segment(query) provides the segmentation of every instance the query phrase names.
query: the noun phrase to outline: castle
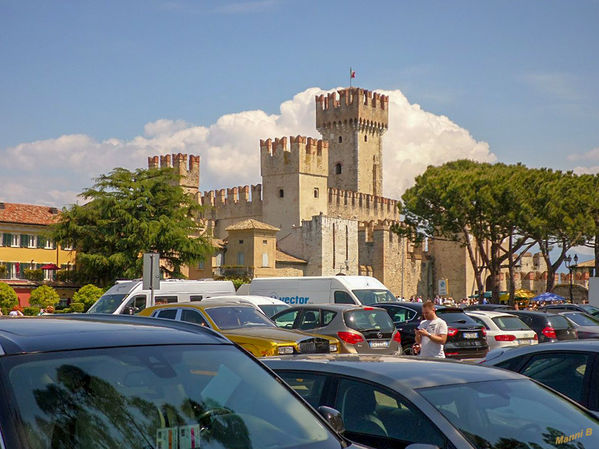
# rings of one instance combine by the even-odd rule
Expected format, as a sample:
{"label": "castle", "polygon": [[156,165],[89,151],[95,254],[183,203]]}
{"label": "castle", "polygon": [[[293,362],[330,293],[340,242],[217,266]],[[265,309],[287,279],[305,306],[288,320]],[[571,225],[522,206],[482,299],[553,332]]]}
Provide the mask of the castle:
{"label": "castle", "polygon": [[429,254],[392,232],[390,228],[400,220],[397,200],[383,197],[383,135],[388,128],[389,100],[387,96],[359,88],[350,88],[315,97],[316,127],[322,138],[295,136],[261,140],[259,146],[262,184],[199,192],[200,157],[181,154],[148,157],[148,167],[153,168],[166,166],[174,167],[181,176],[181,186],[204,207],[202,216],[217,249],[213,259],[188,269],[190,278],[210,277],[227,274],[258,276],[304,275],[372,275],[389,287],[394,294],[405,296],[420,294],[428,296],[433,295],[433,274]]}

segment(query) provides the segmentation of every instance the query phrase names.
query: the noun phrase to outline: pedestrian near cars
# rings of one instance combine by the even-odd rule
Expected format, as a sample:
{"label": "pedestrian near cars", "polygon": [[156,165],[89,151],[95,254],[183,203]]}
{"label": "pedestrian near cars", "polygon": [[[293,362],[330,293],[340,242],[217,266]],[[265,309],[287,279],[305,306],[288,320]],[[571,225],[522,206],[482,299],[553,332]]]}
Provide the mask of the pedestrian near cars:
{"label": "pedestrian near cars", "polygon": [[12,317],[22,317],[24,316],[18,306],[16,306],[10,311],[9,316]]}
{"label": "pedestrian near cars", "polygon": [[446,322],[437,316],[435,310],[435,305],[430,301],[426,301],[422,307],[422,313],[425,319],[419,325],[415,332],[415,344],[413,348],[414,353],[424,357],[445,358],[445,354],[443,348],[447,340],[447,333],[448,331]]}

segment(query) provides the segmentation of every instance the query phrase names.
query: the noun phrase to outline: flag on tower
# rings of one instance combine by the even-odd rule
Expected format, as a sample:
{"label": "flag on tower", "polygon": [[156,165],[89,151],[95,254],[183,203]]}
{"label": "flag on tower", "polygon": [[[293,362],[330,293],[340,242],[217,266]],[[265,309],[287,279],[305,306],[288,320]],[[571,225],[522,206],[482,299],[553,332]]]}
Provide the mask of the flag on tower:
{"label": "flag on tower", "polygon": [[354,79],[355,77],[355,71],[350,67],[350,88],[351,86],[353,77]]}

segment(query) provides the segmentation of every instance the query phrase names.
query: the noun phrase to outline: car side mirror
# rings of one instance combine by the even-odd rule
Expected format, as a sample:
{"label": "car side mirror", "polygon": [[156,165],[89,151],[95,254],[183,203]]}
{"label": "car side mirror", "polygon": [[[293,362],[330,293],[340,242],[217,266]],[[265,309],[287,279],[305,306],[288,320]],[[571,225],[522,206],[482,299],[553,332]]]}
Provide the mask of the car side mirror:
{"label": "car side mirror", "polygon": [[320,406],[317,410],[331,426],[336,431],[341,434],[345,431],[343,420],[341,413],[337,410],[331,407],[324,406]]}
{"label": "car side mirror", "polygon": [[429,444],[414,443],[407,446],[405,449],[440,449],[437,445]]}

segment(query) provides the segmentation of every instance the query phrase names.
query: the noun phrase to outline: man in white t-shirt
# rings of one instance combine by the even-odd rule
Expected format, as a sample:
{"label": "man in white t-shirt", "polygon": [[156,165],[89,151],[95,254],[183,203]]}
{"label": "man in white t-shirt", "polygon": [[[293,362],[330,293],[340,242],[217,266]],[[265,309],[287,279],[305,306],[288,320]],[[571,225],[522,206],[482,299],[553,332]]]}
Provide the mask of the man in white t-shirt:
{"label": "man in white t-shirt", "polygon": [[414,352],[423,357],[445,358],[443,346],[446,342],[448,329],[445,321],[437,317],[434,304],[430,301],[423,303],[422,309],[423,315],[425,319],[419,325],[415,332],[415,338],[416,342],[414,346]]}

